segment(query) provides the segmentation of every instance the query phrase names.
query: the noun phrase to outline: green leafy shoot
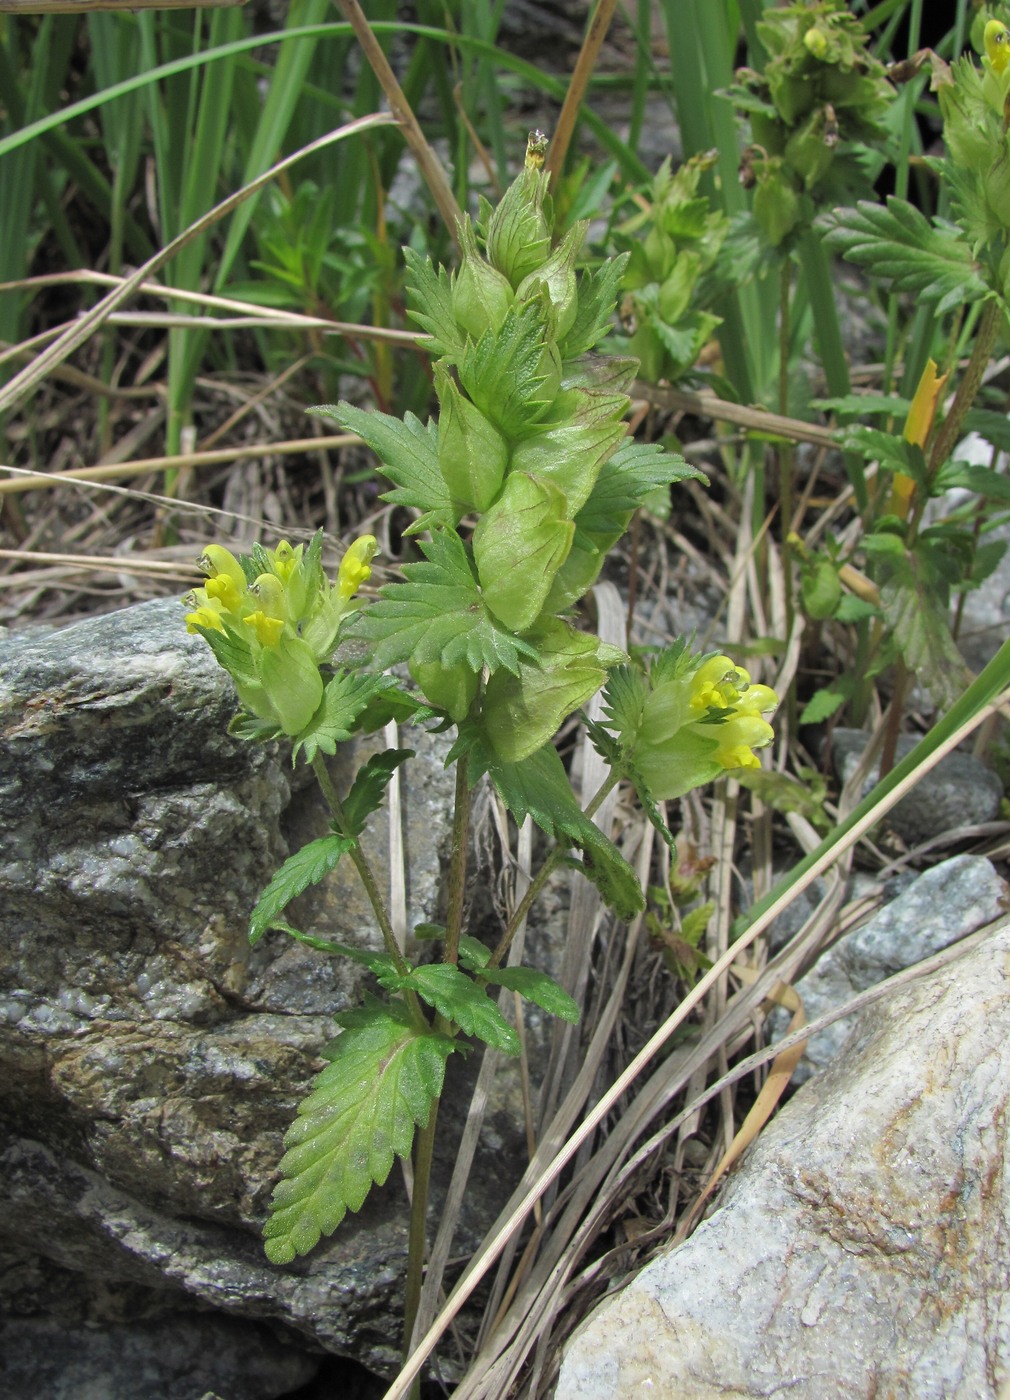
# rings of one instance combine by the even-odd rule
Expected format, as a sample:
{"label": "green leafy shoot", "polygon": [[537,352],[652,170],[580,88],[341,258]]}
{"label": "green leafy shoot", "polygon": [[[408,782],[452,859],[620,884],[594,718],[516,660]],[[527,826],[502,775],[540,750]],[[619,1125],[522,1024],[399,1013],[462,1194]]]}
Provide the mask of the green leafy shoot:
{"label": "green leafy shoot", "polygon": [[248,935],[250,943],[255,945],[267,929],[273,925],[286,905],[312,885],[318,883],[336,866],[340,859],[353,845],[353,838],[345,837],[334,833],[314,840],[287,858],[264,890],[252,912]]}
{"label": "green leafy shoot", "polygon": [[331,1062],[317,1077],[285,1139],[286,1152],[279,1166],[283,1177],[275,1189],[264,1234],[267,1255],[275,1264],[286,1264],[310,1251],[322,1236],[332,1234],[348,1211],[359,1210],[373,1183],[382,1185],[387,1179],[395,1155],[408,1156],[416,1127],[426,1124],[433,1102],[441,1094],[446,1060],[455,1047],[451,1038],[420,1028],[401,1001],[382,1004],[370,996],[362,1008],[340,1016],[344,1030],[328,1050]]}
{"label": "green leafy shoot", "polygon": [[346,829],[343,834],[355,838],[361,835],[370,814],[381,805],[386,790],[394,772],[403,762],[414,755],[414,751],[409,749],[390,749],[373,756],[360,768],[342,805]]}
{"label": "green leafy shoot", "polygon": [[580,1010],[576,1001],[546,974],[535,969],[524,967],[505,967],[491,970],[484,968],[479,975],[488,982],[505,987],[537,1005],[550,1014],[574,1024],[580,1020]]}
{"label": "green leafy shoot", "polygon": [[890,281],[896,290],[915,293],[922,301],[934,306],[938,315],[989,296],[988,289],[957,226],[940,219],[930,221],[911,204],[891,196],[885,207],[862,200],[853,209],[836,210],[826,237],[850,261],[867,268],[872,276]]}
{"label": "green leafy shoot", "polygon": [[395,983],[383,982],[402,990],[411,989],[448,1021],[453,1022],[466,1034],[477,1038],[509,1055],[519,1055],[521,1046],[516,1031],[504,1018],[487,993],[456,967],[450,964],[425,964],[414,969],[405,977],[395,979]]}

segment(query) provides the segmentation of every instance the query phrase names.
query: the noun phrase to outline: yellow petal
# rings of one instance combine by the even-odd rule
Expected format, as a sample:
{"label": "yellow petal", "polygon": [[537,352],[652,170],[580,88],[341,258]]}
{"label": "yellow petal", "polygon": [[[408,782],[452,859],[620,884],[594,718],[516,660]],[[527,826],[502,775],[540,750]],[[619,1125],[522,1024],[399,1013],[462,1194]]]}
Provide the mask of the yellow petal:
{"label": "yellow petal", "polygon": [[377,550],[377,541],[374,535],[363,535],[352,542],[343,556],[338,573],[337,585],[341,599],[348,599],[354,595],[371,574],[370,562]]}
{"label": "yellow petal", "polygon": [[249,615],[245,620],[254,630],[261,645],[269,647],[277,644],[284,629],[285,624],[283,619],[268,616],[260,610]]}
{"label": "yellow petal", "polygon": [[924,448],[927,439],[936,415],[939,397],[947,380],[947,375],[938,376],[936,361],[929,359],[918,384],[906,421],[903,435],[906,442]]}

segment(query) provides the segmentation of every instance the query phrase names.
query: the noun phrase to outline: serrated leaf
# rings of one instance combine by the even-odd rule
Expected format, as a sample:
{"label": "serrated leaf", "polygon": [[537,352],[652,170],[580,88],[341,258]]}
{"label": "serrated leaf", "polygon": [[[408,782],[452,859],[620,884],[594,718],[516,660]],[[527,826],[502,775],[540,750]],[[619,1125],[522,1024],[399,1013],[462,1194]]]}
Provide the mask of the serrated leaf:
{"label": "serrated leaf", "polygon": [[252,912],[248,936],[251,944],[255,944],[266,930],[273,924],[287,904],[311,885],[318,883],[336,866],[339,860],[353,845],[353,839],[333,833],[312,841],[287,858],[264,890]]}
{"label": "serrated leaf", "polygon": [[564,845],[573,845],[581,851],[583,858],[582,872],[596,886],[605,902],[623,919],[630,920],[644,908],[644,896],[634,871],[613,844],[579,807],[558,754],[551,744],[546,745],[527,758],[515,763],[502,763],[488,746],[478,739],[472,746],[470,756],[470,778],[475,781],[480,772],[487,772],[518,825],[529,815],[546,834]]}
{"label": "serrated leaf", "polygon": [[399,978],[399,988],[413,990],[447,1020],[456,1023],[465,1034],[473,1036],[510,1055],[518,1055],[521,1047],[517,1033],[501,1014],[493,1000],[464,973],[450,963],[427,964],[414,969],[407,977]]}
{"label": "serrated leaf", "polygon": [[952,704],[966,684],[966,667],[951,634],[942,588],[938,590],[936,580],[929,577],[931,571],[928,563],[919,556],[911,554],[906,557],[906,563],[881,589],[881,607],[893,640],[900,651],[907,667],[929,688],[939,706]]}
{"label": "serrated leaf", "polygon": [[844,676],[839,678],[830,685],[815,692],[809,699],[800,716],[800,723],[804,725],[824,723],[850,698],[854,682],[850,677]]}
{"label": "serrated leaf", "polygon": [[[490,959],[490,950],[479,940],[469,935],[460,935],[458,948],[460,964],[469,971],[476,972],[485,967]],[[445,933],[444,927],[439,936],[444,937]]]}
{"label": "serrated leaf", "polygon": [[576,517],[576,528],[592,532],[602,532],[614,527],[615,517],[629,516],[655,488],[695,479],[708,487],[709,478],[678,454],[669,452],[657,443],[642,443],[629,439],[621,444],[603,466],[588,500]]}
{"label": "serrated leaf", "polygon": [[426,1124],[432,1104],[441,1094],[445,1062],[454,1047],[452,1039],[419,1029],[402,1003],[383,1004],[370,997],[362,1010],[341,1017],[345,1029],[328,1050],[332,1062],[318,1075],[285,1138],[286,1151],[280,1165],[282,1179],[275,1189],[264,1234],[269,1259],[283,1265],[310,1251],[322,1236],[333,1232],[348,1210],[358,1211],[373,1183],[384,1184],[395,1156],[409,1155],[416,1126]]}
{"label": "serrated leaf", "polygon": [[547,339],[546,324],[550,316],[550,300],[545,288],[541,296],[512,303],[499,330],[487,329],[476,345],[469,343],[458,367],[460,382],[472,401],[510,442],[533,429],[547,411],[550,400],[541,396],[546,380],[543,362]]}
{"label": "serrated leaf", "polygon": [[903,437],[860,425],[845,429],[839,436],[844,450],[860,454],[877,461],[882,467],[892,471],[899,471],[910,477],[922,489],[928,489],[928,480],[925,457],[920,447],[906,441]]}
{"label": "serrated leaf", "polygon": [[430,260],[409,247],[404,247],[403,254],[408,273],[406,289],[408,314],[430,337],[424,348],[435,356],[445,356],[455,362],[464,351],[465,337],[457,324],[453,311],[450,278],[444,267],[434,269]]}
{"label": "serrated leaf", "polygon": [[384,692],[396,687],[389,677],[338,671],[325,686],[322,702],[306,728],[300,734],[292,753],[293,762],[302,750],[306,760],[310,764],[318,752],[334,755],[338,744],[347,741],[358,728],[358,721],[372,701]]}
{"label": "serrated leaf", "polygon": [[380,597],[355,616],[346,633],[375,642],[374,663],[380,670],[408,660],[419,666],[435,661],[448,668],[463,661],[476,673],[486,667],[492,672],[502,667],[516,673],[519,655],[535,656],[532,648],[496,623],[484,605],[463,544],[455,532],[438,530],[430,540],[418,542],[427,561],[404,565],[405,582],[386,585],[380,591]]}
{"label": "serrated leaf", "polygon": [[741,785],[753,793],[768,806],[780,813],[798,813],[815,824],[823,821],[823,793],[815,794],[808,785],[793,778],[787,774],[768,770],[749,769],[737,775]]}
{"label": "serrated leaf", "polygon": [[277,725],[244,711],[239,711],[230,719],[227,729],[228,735],[247,742],[267,742],[285,738],[283,730]]}
{"label": "serrated leaf", "polygon": [[581,271],[577,286],[577,309],[575,318],[561,345],[563,359],[572,359],[592,349],[611,329],[614,311],[629,254],[622,254],[607,260],[595,269]]}
{"label": "serrated leaf", "polygon": [[356,433],[379,457],[384,474],[395,483],[395,489],[381,494],[383,500],[421,511],[429,519],[453,523],[455,518],[448,489],[439,468],[437,429],[433,423],[423,424],[414,414],[407,412],[402,420],[375,410],[363,410],[342,401],[336,405],[321,405],[308,411],[315,416],[332,419],[349,431]]}
{"label": "serrated leaf", "polygon": [[984,465],[955,461],[944,465],[938,474],[936,482],[936,495],[950,489],[961,488],[967,489],[986,499],[1010,504],[1010,478]]}
{"label": "serrated leaf", "polygon": [[397,767],[415,754],[411,749],[390,749],[372,756],[358,771],[342,806],[346,829],[345,835],[356,837],[362,833],[369,815],[381,805],[388,785]]}
{"label": "serrated leaf", "polygon": [[934,306],[938,315],[989,296],[989,291],[957,226],[938,218],[931,222],[911,204],[891,196],[885,206],[861,200],[854,209],[836,210],[825,238],[849,260],[867,268],[873,277],[890,280],[896,290],[916,293],[921,300]]}
{"label": "serrated leaf", "polygon": [[997,412],[992,410],[975,408],[970,410],[964,420],[963,428],[966,433],[975,432],[1001,451],[1010,453],[1010,420],[1005,413]]}
{"label": "serrated leaf", "polygon": [[693,948],[697,949],[699,943],[715,910],[716,906],[713,901],[703,903],[698,907],[689,911],[682,916],[680,933],[683,940]]}
{"label": "serrated leaf", "polygon": [[480,975],[489,983],[505,987],[539,1006],[550,1014],[572,1023],[578,1023],[581,1014],[579,1006],[570,995],[545,973],[526,967],[502,967],[491,970],[485,968]]}
{"label": "serrated leaf", "polygon": [[849,593],[843,593],[835,612],[835,621],[843,623],[853,623],[879,616],[879,608],[872,603]]}

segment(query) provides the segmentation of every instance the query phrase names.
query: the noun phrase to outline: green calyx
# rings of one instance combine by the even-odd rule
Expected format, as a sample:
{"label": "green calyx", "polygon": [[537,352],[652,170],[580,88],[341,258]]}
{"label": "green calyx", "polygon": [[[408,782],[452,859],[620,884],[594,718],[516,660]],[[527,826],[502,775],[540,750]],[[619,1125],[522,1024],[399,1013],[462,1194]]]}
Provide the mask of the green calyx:
{"label": "green calyx", "polygon": [[895,94],[884,66],[868,48],[868,36],[857,17],[837,0],[811,0],[765,11],[756,28],[769,58],[761,72],[742,68],[729,95],[750,119],[753,143],[745,158],[744,178],[755,185],[755,217],[772,246],[780,246],[796,227],[808,224],[816,211],[802,196],[819,200],[849,198],[862,192],[867,180],[861,163],[866,147],[887,141],[886,114]]}

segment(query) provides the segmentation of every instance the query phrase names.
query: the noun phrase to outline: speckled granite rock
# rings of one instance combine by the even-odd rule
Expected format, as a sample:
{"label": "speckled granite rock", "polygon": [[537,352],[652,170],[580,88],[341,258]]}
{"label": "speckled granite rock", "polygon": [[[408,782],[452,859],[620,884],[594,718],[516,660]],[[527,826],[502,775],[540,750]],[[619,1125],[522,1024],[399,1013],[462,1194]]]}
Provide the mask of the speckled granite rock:
{"label": "speckled granite rock", "polygon": [[624,1290],[598,1307],[567,1347],[554,1400],[621,1400],[642,1394],[689,1400],[748,1400],[776,1396],[862,1400],[871,1395],[921,1400],[996,1400],[1010,1379],[1010,1156],[1006,1127],[1010,1098],[1010,924],[952,964],[864,1013],[854,1042],[840,1059],[804,1086],[762,1134],[732,1179],[718,1208],[685,1243],[646,1266]]}
{"label": "speckled granite rock", "polygon": [[[251,950],[245,936],[250,908],[287,849],[325,831],[326,815],[310,787],[291,795],[292,771],[282,752],[238,743],[224,733],[235,704],[229,682],[200,638],[186,636],[178,602],[162,599],[46,635],[0,637],[0,1153],[0,1249],[110,1284],[162,1291],[176,1328],[208,1329],[207,1309],[230,1327],[254,1328],[262,1356],[276,1348],[276,1395],[289,1388],[291,1344],[352,1355],[375,1369],[390,1368],[397,1354],[397,1304],[406,1245],[406,1210],[400,1173],[310,1259],[284,1270],[267,1264],[258,1236],[279,1158],[281,1134],[317,1067],[317,1049],[332,1036],[332,1014],[359,997],[362,970],[270,934]],[[445,740],[411,732],[418,759],[404,769],[409,921],[438,917],[452,777],[443,767]],[[377,947],[380,940],[350,863],[292,908],[299,926]],[[40,1290],[24,1335],[44,1336],[52,1316]],[[386,851],[384,810],[373,818],[377,865]],[[173,1394],[170,1371],[143,1396]],[[468,1204],[469,1228],[488,1203]],[[218,1385],[211,1374],[194,1398]]]}
{"label": "speckled granite rock", "polygon": [[[927,773],[911,792],[891,809],[885,821],[911,846],[953,828],[990,821],[996,816],[1003,793],[1001,784],[996,774],[971,754],[956,751],[949,754]],[[869,735],[861,730],[838,728],[832,734],[832,756],[842,781],[848,781],[869,741]],[[897,759],[902,760],[918,742],[914,736],[903,735],[898,738]],[[876,780],[875,771],[867,780],[863,790],[867,792]]]}
{"label": "speckled granite rock", "polygon": [[[809,1022],[852,999],[859,992],[931,956],[1001,916],[1009,908],[1007,884],[985,857],[964,854],[951,858],[917,876],[909,886],[862,925],[833,942],[795,985]],[[807,1050],[794,1072],[793,1083],[800,1084],[840,1054],[854,1028],[847,1018],[836,1022],[809,1040]],[[772,1038],[780,1038],[788,1028],[789,1014],[776,1010],[769,1021]]]}

